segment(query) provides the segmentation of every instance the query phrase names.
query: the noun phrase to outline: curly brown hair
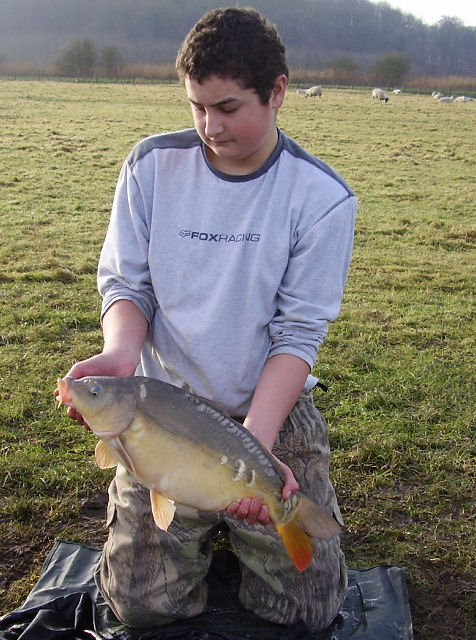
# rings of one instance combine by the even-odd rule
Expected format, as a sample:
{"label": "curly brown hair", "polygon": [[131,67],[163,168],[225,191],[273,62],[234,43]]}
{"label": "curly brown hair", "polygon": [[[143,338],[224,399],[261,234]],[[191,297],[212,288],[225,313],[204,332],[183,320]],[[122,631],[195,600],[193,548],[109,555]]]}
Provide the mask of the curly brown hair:
{"label": "curly brown hair", "polygon": [[177,55],[176,64],[177,72],[182,83],[186,76],[200,83],[212,75],[224,78],[230,78],[237,81],[246,89],[255,89],[262,104],[268,104],[276,78],[282,74],[289,76],[285,55],[285,47],[281,40],[276,27],[257,11],[250,8],[229,8],[214,9],[204,15],[188,33]]}

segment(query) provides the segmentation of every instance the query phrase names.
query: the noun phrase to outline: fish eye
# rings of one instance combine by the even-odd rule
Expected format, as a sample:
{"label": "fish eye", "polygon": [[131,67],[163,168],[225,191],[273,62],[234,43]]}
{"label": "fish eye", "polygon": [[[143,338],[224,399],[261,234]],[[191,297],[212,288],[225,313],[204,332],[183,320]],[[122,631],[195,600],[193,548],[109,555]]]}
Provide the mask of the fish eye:
{"label": "fish eye", "polygon": [[90,395],[95,396],[99,395],[101,388],[99,385],[93,385],[89,390]]}

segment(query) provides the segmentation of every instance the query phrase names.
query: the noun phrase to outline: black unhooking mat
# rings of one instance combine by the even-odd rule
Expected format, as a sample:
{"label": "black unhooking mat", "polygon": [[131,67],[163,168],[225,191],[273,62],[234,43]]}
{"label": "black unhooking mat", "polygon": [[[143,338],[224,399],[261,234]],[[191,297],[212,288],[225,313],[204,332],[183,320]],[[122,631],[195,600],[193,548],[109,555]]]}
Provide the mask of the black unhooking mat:
{"label": "black unhooking mat", "polygon": [[209,589],[208,605],[204,613],[195,618],[177,622],[146,632],[134,631],[120,624],[99,595],[93,577],[94,569],[100,554],[100,550],[73,543],[60,541],[55,544],[46,561],[39,580],[21,607],[0,619],[0,640],[290,640],[412,640],[412,629],[405,577],[401,568],[389,566],[379,566],[366,570],[350,570],[347,594],[341,610],[330,628],[318,634],[310,634],[302,624],[286,627],[264,621],[242,607],[237,596],[240,578],[236,557],[229,551],[223,550],[216,551],[207,578]]}

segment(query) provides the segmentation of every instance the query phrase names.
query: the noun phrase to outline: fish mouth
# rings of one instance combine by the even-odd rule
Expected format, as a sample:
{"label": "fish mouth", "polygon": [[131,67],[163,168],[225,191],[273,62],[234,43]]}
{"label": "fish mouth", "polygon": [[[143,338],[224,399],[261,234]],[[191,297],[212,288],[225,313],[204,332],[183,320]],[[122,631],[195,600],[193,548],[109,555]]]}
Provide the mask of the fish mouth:
{"label": "fish mouth", "polygon": [[59,392],[56,399],[58,403],[58,406],[62,406],[73,407],[73,402],[72,397],[67,383],[67,379],[63,378],[57,380],[58,390]]}

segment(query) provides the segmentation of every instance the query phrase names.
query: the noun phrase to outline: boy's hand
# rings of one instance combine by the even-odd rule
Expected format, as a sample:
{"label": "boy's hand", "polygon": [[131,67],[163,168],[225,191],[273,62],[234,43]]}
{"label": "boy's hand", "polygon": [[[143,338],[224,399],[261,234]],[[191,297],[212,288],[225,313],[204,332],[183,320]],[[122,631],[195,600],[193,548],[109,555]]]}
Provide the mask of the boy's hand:
{"label": "boy's hand", "polygon": [[[259,497],[247,497],[238,502],[234,502],[229,505],[227,509],[227,513],[233,515],[240,520],[245,520],[249,524],[254,524],[259,523],[265,525],[269,524],[270,518],[268,507]],[[290,468],[275,457],[275,459],[285,475],[286,479],[282,491],[283,499],[287,499],[300,488]]]}
{"label": "boy's hand", "polygon": [[259,523],[265,525],[270,522],[269,512],[268,508],[259,497],[247,497],[239,502],[234,502],[230,504],[226,510],[228,514],[235,515],[236,518],[240,520],[245,520],[249,524],[254,524]]}

